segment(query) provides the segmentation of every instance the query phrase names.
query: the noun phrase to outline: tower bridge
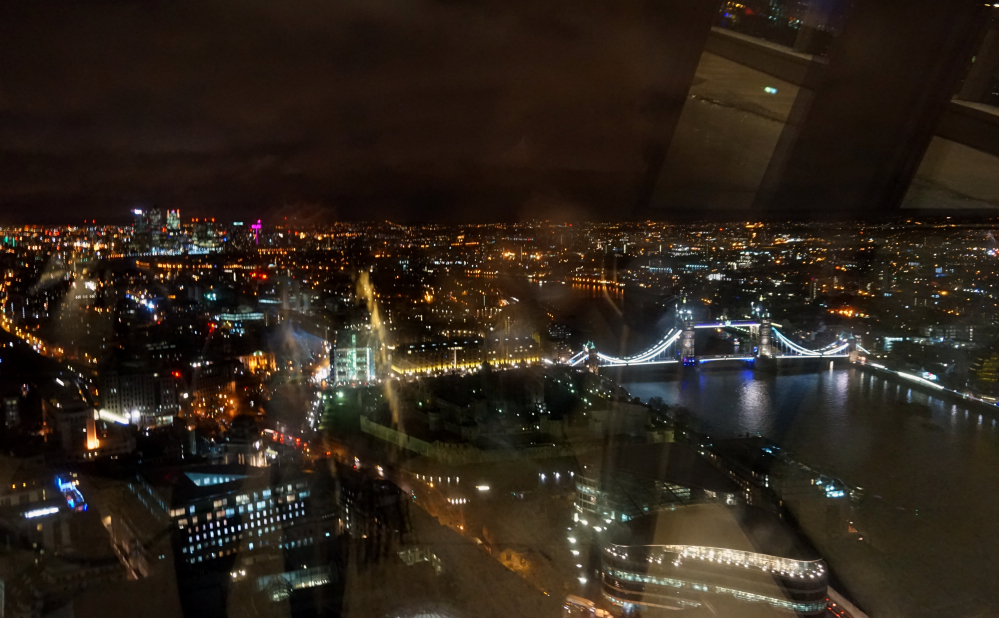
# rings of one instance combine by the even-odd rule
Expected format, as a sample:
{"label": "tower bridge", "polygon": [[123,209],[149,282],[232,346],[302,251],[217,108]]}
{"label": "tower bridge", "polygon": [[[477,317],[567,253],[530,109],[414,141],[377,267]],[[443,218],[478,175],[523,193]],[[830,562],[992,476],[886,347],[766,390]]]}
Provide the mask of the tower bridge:
{"label": "tower bridge", "polygon": [[[678,364],[684,366],[697,366],[701,364],[723,361],[740,361],[752,363],[758,359],[805,360],[850,358],[856,354],[856,347],[852,339],[841,338],[830,344],[813,349],[795,342],[781,332],[778,324],[772,323],[765,317],[755,320],[729,320],[695,323],[688,314],[682,321],[682,325],[667,331],[653,344],[641,352],[628,356],[615,356],[602,353],[590,344],[566,361],[573,366],[586,365],[604,367],[616,367]],[[709,328],[730,330],[749,335],[754,343],[752,354],[698,355],[695,344],[695,330]]]}

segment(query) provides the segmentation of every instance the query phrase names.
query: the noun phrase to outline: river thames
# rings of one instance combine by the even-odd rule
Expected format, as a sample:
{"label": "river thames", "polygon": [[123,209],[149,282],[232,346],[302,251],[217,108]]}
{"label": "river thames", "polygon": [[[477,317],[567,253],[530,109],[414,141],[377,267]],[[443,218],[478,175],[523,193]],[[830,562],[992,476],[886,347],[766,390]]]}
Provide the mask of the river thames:
{"label": "river thames", "polygon": [[[720,438],[760,434],[773,440],[798,461],[863,489],[865,497],[853,511],[864,532],[864,542],[826,537],[822,509],[797,513],[802,527],[829,562],[849,594],[872,617],[911,618],[915,617],[956,618],[999,615],[999,460],[999,425],[996,410],[936,398],[897,379],[884,378],[854,367],[844,366],[818,372],[775,375],[747,370],[704,370],[681,374],[673,368],[657,374],[648,368],[631,374],[604,369],[601,374],[614,378],[641,401],[660,396],[668,405],[687,407],[703,433]],[[519,279],[502,281],[523,301],[537,304],[571,326],[580,341],[593,340],[599,349],[621,355],[641,351],[675,323],[668,310],[667,295],[631,288],[623,290],[561,285],[531,285]],[[699,333],[699,349],[708,334]]]}
{"label": "river thames", "polygon": [[748,370],[709,371],[666,377],[660,381],[638,381],[622,375],[623,386],[643,401],[660,396],[668,404],[687,408],[705,433],[718,438],[760,434],[775,441],[798,460],[864,489],[865,499],[855,512],[866,525],[867,542],[828,539],[802,522],[849,591],[871,616],[979,616],[999,613],[999,428],[991,411],[938,399],[904,384],[850,367],[791,375],[769,375]]}

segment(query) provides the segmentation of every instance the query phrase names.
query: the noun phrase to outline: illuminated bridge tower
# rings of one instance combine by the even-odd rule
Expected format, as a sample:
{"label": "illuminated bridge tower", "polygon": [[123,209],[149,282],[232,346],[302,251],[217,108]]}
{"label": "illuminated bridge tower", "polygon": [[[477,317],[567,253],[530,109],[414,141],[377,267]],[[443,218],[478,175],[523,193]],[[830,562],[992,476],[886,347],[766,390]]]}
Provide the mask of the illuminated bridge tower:
{"label": "illuminated bridge tower", "polygon": [[697,363],[695,349],[695,328],[691,310],[682,310],[683,330],[681,337],[681,360],[683,366],[696,366]]}
{"label": "illuminated bridge tower", "polygon": [[771,327],[769,317],[761,317],[758,335],[758,339],[757,356],[763,358],[771,358],[773,355]]}
{"label": "illuminated bridge tower", "polygon": [[587,367],[590,372],[594,374],[599,374],[599,358],[598,360],[596,345],[588,341],[585,347],[588,351],[588,356],[586,362]]}

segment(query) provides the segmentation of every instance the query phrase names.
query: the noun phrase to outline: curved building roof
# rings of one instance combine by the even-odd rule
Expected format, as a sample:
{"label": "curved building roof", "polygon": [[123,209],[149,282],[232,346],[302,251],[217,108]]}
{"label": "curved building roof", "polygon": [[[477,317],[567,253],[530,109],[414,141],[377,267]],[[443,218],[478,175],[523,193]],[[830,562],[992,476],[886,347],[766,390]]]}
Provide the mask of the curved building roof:
{"label": "curved building roof", "polygon": [[802,561],[814,561],[822,558],[809,543],[788,526],[763,509],[744,505],[728,506],[717,504],[696,504],[669,510],[657,511],[611,527],[604,540],[619,546],[668,545],[726,549],[749,552]]}

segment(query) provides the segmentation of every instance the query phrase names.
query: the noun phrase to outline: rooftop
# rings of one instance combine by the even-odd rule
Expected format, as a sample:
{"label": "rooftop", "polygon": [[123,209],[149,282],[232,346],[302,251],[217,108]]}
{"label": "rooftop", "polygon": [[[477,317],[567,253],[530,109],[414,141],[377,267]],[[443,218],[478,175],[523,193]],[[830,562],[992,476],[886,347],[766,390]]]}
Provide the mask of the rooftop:
{"label": "rooftop", "polygon": [[263,468],[235,465],[198,465],[194,466],[171,466],[143,472],[143,478],[162,495],[170,506],[185,505],[193,501],[238,490],[244,491],[263,490],[285,483],[292,483],[303,479],[304,475],[298,471],[275,466]]}
{"label": "rooftop", "polygon": [[763,509],[744,505],[726,506],[715,504],[699,504],[659,511],[616,525],[609,532],[607,539],[616,545],[679,545],[717,548],[751,552],[795,560],[812,561],[822,559],[818,552],[791,528]]}
{"label": "rooftop", "polygon": [[772,441],[763,437],[749,437],[718,440],[713,441],[712,451],[725,460],[743,470],[761,475],[765,475],[770,473],[776,461],[780,448]]}
{"label": "rooftop", "polygon": [[580,456],[581,476],[593,479],[609,479],[622,474],[662,481],[688,487],[723,493],[737,494],[741,490],[735,483],[705,460],[693,447],[679,443],[654,443],[650,444],[631,444],[593,452]]}

